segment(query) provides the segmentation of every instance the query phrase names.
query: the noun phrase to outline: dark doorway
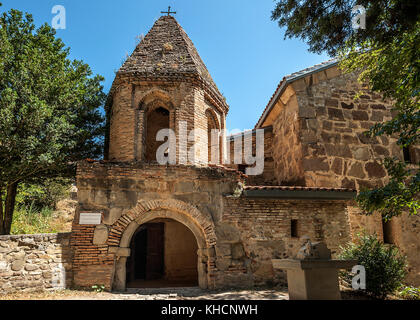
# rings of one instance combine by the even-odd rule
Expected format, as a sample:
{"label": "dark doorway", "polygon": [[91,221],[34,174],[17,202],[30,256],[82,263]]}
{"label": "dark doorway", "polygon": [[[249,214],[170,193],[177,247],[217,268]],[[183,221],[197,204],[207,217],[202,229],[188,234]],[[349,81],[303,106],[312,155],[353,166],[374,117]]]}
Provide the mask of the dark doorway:
{"label": "dark doorway", "polygon": [[163,278],[164,274],[164,223],[149,223],[151,224],[146,224],[140,227],[133,236],[131,242],[131,255],[127,260],[127,282],[133,282],[137,280],[155,280]]}
{"label": "dark doorway", "polygon": [[148,114],[146,122],[147,127],[146,132],[146,148],[145,159],[150,162],[156,162],[156,153],[160,145],[165,142],[157,141],[156,139],[158,132],[162,129],[169,129],[170,115],[169,111],[162,107],[159,107]]}

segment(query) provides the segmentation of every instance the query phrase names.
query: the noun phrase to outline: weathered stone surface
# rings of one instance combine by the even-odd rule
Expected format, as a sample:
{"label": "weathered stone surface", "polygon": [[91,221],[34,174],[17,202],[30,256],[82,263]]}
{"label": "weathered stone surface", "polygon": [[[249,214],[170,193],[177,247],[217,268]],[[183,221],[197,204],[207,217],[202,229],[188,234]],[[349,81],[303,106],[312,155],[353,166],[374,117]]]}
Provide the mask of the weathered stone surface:
{"label": "weathered stone surface", "polygon": [[339,143],[341,142],[341,138],[340,134],[334,133],[322,132],[321,135],[323,141],[327,143]]}
{"label": "weathered stone surface", "polygon": [[11,266],[11,270],[15,271],[19,271],[23,268],[24,262],[23,260],[16,260],[12,262]]}
{"label": "weathered stone surface", "polygon": [[231,249],[231,245],[229,244],[225,244],[221,243],[217,245],[216,244],[215,250],[216,248],[216,255],[221,257],[226,256],[230,256],[232,254]]}
{"label": "weathered stone surface", "polygon": [[370,162],[365,164],[365,168],[367,173],[368,173],[369,177],[376,178],[382,178],[386,176],[386,172],[382,165],[376,162]]}
{"label": "weathered stone surface", "polygon": [[303,166],[304,170],[315,171],[327,171],[330,169],[326,158],[310,158],[308,159],[304,159],[303,162]]}
{"label": "weathered stone surface", "polygon": [[244,257],[245,253],[242,243],[232,244],[232,258],[238,260],[236,259],[240,259]]}
{"label": "weathered stone surface", "polygon": [[368,113],[365,111],[354,111],[352,112],[353,120],[358,121],[368,121],[369,119]]}
{"label": "weathered stone surface", "polygon": [[221,271],[226,271],[229,267],[231,264],[231,259],[224,257],[217,257],[216,262],[216,267]]}
{"label": "weathered stone surface", "polygon": [[239,230],[232,226],[228,224],[218,224],[220,225],[216,225],[216,235],[219,241],[221,242],[232,243],[236,243],[240,241],[240,235]]}
{"label": "weathered stone surface", "polygon": [[373,146],[373,149],[376,154],[380,156],[388,157],[390,154],[390,153],[387,148],[377,145],[378,146]]}
{"label": "weathered stone surface", "polygon": [[348,175],[354,177],[363,179],[366,176],[363,170],[362,164],[359,162],[357,162],[353,164],[348,172]]}
{"label": "weathered stone surface", "polygon": [[309,106],[302,106],[299,110],[299,116],[305,118],[314,118],[316,117],[316,113],[314,108]]}
{"label": "weathered stone surface", "polygon": [[28,271],[33,271],[38,269],[39,267],[36,265],[32,264],[28,264],[26,265],[25,266],[25,270]]}
{"label": "weathered stone surface", "polygon": [[344,117],[343,112],[341,109],[335,108],[328,108],[328,111],[329,119],[334,120],[339,120],[344,121]]}
{"label": "weathered stone surface", "polygon": [[[69,244],[70,234],[49,234],[47,235],[0,236],[0,247],[8,249],[7,256],[7,261],[0,261],[0,294],[25,290],[43,290],[53,288],[52,282],[53,275],[61,276],[62,271],[56,266],[63,265],[68,265],[66,273],[70,284],[72,274],[71,263],[71,252]],[[64,283],[60,288],[66,288],[66,284]]]}
{"label": "weathered stone surface", "polygon": [[93,244],[96,245],[101,245],[105,244],[108,238],[108,230],[107,226],[103,225],[98,225],[100,226],[96,226],[94,233],[93,240]]}
{"label": "weathered stone surface", "polygon": [[343,160],[340,158],[335,158],[331,167],[331,170],[335,173],[339,175],[341,175],[343,172]]}
{"label": "weathered stone surface", "polygon": [[344,144],[325,144],[327,155],[332,156],[342,157],[347,158],[351,158],[352,156],[352,154],[348,145]]}
{"label": "weathered stone surface", "polygon": [[356,160],[360,160],[365,161],[370,159],[370,153],[368,148],[366,147],[356,147],[353,151],[353,155]]}
{"label": "weathered stone surface", "polygon": [[346,188],[355,190],[356,188],[356,186],[354,180],[351,180],[346,177],[342,180],[341,185],[342,188]]}

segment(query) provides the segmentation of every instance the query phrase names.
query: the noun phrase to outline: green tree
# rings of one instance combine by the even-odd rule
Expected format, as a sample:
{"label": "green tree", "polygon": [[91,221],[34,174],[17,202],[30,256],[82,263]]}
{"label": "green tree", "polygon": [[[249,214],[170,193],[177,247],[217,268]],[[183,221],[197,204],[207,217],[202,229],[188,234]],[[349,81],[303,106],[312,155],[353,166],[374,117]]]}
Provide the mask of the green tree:
{"label": "green tree", "polygon": [[22,182],[32,183],[46,178],[74,175],[75,161],[85,158],[96,158],[102,154],[103,144],[104,122],[100,109],[105,99],[101,83],[103,79],[100,75],[93,76],[89,66],[80,61],[69,61],[69,50],[60,39],[56,38],[54,30],[46,24],[36,29],[31,15],[15,10],[11,10],[0,15],[0,234],[9,234],[13,217],[18,186]]}
{"label": "green tree", "polygon": [[[291,0],[278,0],[272,14],[272,19],[278,21],[280,27],[286,27],[285,37],[294,37],[301,38],[309,44],[309,50],[316,53],[326,51],[332,56],[338,55],[342,69],[346,72],[359,72],[359,82],[368,84],[372,91],[381,93],[385,99],[393,100],[393,120],[376,124],[367,134],[371,136],[387,135],[398,136],[397,144],[405,148],[419,144],[420,138],[420,110],[419,97],[420,89],[420,2],[416,0],[381,0],[377,1],[355,0],[307,0],[303,1]],[[357,197],[357,201],[365,214],[371,214],[376,211],[380,212],[386,220],[398,215],[405,211],[416,214],[420,207],[418,196],[420,189],[420,179],[419,166],[408,166],[402,159],[388,158],[383,162],[390,178],[389,183],[382,187],[371,190],[362,190]],[[352,21],[358,12],[352,12],[352,8],[357,5],[365,7],[366,29],[353,30]]]}

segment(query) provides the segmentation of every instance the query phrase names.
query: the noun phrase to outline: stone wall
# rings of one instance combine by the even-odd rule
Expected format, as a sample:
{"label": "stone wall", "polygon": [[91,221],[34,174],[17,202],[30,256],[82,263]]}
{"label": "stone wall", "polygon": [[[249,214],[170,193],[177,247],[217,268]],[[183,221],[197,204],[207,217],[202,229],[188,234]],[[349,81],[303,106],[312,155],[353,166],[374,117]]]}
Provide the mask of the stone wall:
{"label": "stone wall", "polygon": [[[241,198],[227,197],[226,206],[223,216],[223,223],[239,231],[238,237],[242,243],[233,244],[228,256],[231,260],[231,266],[244,263],[248,273],[252,275],[252,279],[255,285],[281,283],[285,280],[283,272],[273,270],[271,259],[293,258],[301,246],[303,236],[309,236],[312,241],[324,241],[331,250],[334,257],[339,250],[339,246],[348,243],[351,239],[347,211],[347,202],[340,201],[293,200]],[[243,243],[243,254],[248,259],[238,260],[237,250],[233,245],[242,246]],[[293,237],[291,227],[291,220],[297,221],[297,235]]]}
{"label": "stone wall", "polygon": [[288,88],[283,96],[278,100],[275,110],[279,110],[277,117],[273,123],[273,144],[272,151],[274,162],[274,173],[278,185],[293,185],[300,186],[305,185],[304,178],[304,161],[302,164],[302,144],[313,142],[314,137],[309,135],[302,137],[302,124],[299,118],[306,115],[301,113],[295,93],[292,88]]}
{"label": "stone wall", "polygon": [[[264,170],[262,174],[256,175],[249,175],[246,180],[246,185],[277,185],[277,181],[275,171],[275,165],[273,157],[274,135],[272,126],[264,128]],[[244,173],[247,167],[253,167],[253,165],[246,165],[243,154],[244,152],[244,145],[245,139],[252,139],[252,145],[253,155],[255,155],[256,150],[256,135],[254,130],[251,137],[248,133],[245,137],[243,133],[236,135],[229,136],[227,142],[229,161],[224,165],[227,167],[236,169]],[[236,149],[242,151],[242,160],[241,164],[235,164],[234,153],[235,155],[235,138],[239,137],[242,137],[242,144],[236,147]]]}
{"label": "stone wall", "polygon": [[[369,138],[363,134],[374,125],[391,119],[391,104],[357,82],[357,74],[342,74],[335,66],[307,76],[290,83],[269,115],[266,122],[273,122],[274,141],[273,154],[276,176],[279,183],[285,185],[291,184],[312,187],[327,187],[361,189],[384,185],[389,177],[380,162],[386,157],[397,157],[403,160],[403,151],[396,143],[396,138],[385,136]],[[411,271],[409,277],[411,282],[418,283],[420,278],[418,271],[420,265],[418,247],[413,243],[420,243],[420,224],[413,222],[414,218],[403,215],[400,222],[395,222],[395,229],[404,230],[404,233],[395,231],[395,244],[408,255]],[[362,230],[377,234],[383,240],[383,223],[380,215],[363,216],[355,206],[349,206],[349,216],[353,237]],[[410,151],[412,162],[418,162],[420,158],[420,147],[413,147]]]}
{"label": "stone wall", "polygon": [[349,206],[349,215],[353,240],[357,240],[357,235],[365,232],[369,234],[376,234],[378,238],[389,244],[396,245],[403,254],[407,256],[408,270],[408,274],[406,278],[406,282],[413,285],[420,286],[420,216],[418,215],[411,216],[405,213],[398,217],[393,217],[389,223],[388,221],[388,227],[385,227],[380,214],[376,213],[371,216],[362,215],[356,206]]}
{"label": "stone wall", "polygon": [[[363,188],[383,185],[387,178],[386,172],[380,163],[387,156],[403,158],[403,151],[396,143],[396,139],[386,136],[369,138],[363,134],[376,123],[380,123],[391,119],[391,103],[382,100],[382,96],[372,92],[357,82],[357,74],[341,74],[336,67],[332,68],[313,74],[291,83],[279,99],[270,117],[274,117],[273,123],[274,139],[273,155],[276,165],[276,174],[280,184],[290,184],[321,187],[334,187],[351,188],[359,190]],[[414,164],[419,158],[419,148],[412,148],[411,153]]]}
{"label": "stone wall", "polygon": [[[92,163],[84,162],[79,164],[77,172],[77,180],[79,205],[72,228],[73,233],[71,244],[74,250],[74,280],[76,285],[88,287],[95,284],[104,284],[108,289],[112,287],[119,258],[129,256],[129,247],[122,247],[128,250],[118,250],[125,238],[124,234],[138,227],[137,221],[146,221],[148,217],[156,215],[155,218],[169,218],[174,217],[180,222],[195,230],[195,236],[203,240],[199,245],[199,249],[203,249],[203,262],[207,276],[206,282],[209,287],[214,287],[213,277],[218,271],[213,262],[212,253],[215,249],[214,233],[223,211],[223,194],[233,194],[244,177],[237,171],[218,168],[202,168],[178,165],[169,167],[143,163]],[[79,213],[84,211],[103,212],[102,226],[79,225]],[[116,282],[125,280],[124,276]]]}
{"label": "stone wall", "polygon": [[69,287],[72,282],[72,270],[71,266],[72,262],[71,252],[69,244],[70,237],[70,233],[64,233],[60,234],[46,234],[30,235],[0,236],[0,293],[7,293],[37,290],[56,289],[61,289]]}

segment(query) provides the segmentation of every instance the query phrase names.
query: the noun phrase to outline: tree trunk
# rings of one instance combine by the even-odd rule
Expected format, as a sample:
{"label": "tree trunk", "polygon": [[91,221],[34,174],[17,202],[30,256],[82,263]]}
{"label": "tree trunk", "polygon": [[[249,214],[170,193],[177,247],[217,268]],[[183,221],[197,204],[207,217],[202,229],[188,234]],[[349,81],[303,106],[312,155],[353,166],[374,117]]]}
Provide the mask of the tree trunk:
{"label": "tree trunk", "polygon": [[0,220],[1,224],[0,225],[0,235],[8,235],[10,234],[14,211],[17,192],[18,183],[16,182],[8,185],[7,187],[5,203],[4,209],[2,211],[2,217]]}

